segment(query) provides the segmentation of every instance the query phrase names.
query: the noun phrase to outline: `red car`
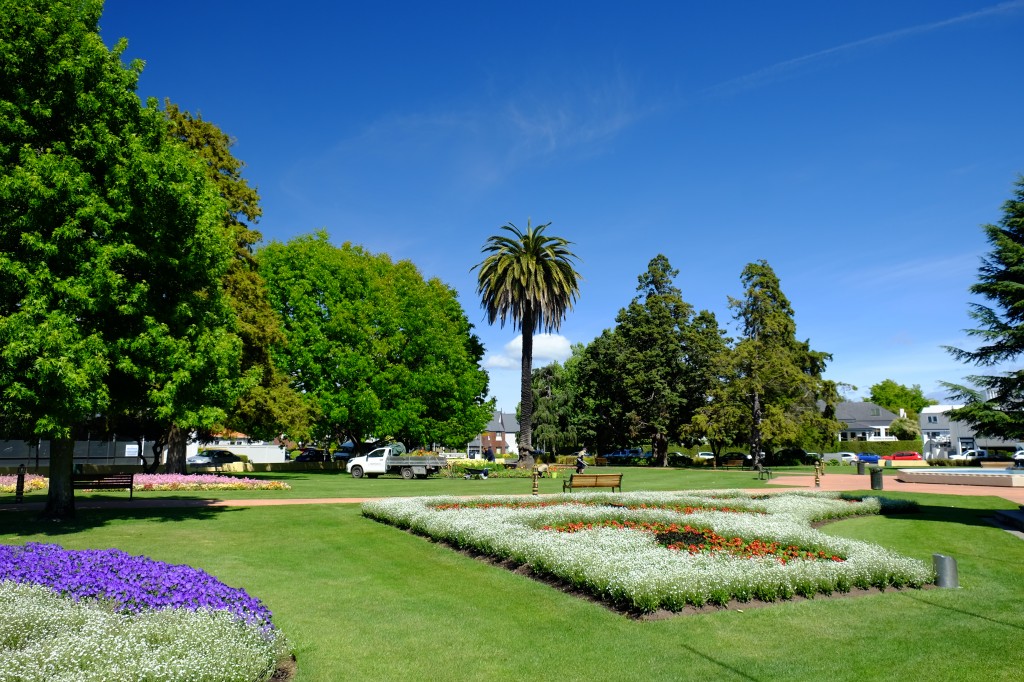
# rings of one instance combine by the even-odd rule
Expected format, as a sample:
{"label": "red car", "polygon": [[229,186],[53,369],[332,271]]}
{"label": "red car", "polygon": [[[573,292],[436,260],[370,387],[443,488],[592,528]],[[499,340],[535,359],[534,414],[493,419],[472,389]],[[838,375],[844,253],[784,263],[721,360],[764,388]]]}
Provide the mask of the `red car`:
{"label": "red car", "polygon": [[880,459],[891,460],[921,460],[923,459],[918,452],[910,451],[901,451],[888,455],[884,456]]}

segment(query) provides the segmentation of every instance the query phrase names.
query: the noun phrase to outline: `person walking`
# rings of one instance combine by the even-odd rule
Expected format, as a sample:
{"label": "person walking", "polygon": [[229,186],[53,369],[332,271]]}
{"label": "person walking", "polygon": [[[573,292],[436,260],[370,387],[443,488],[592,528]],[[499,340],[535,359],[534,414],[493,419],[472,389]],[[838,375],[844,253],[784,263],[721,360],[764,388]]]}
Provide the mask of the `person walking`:
{"label": "person walking", "polygon": [[584,447],[577,455],[575,465],[577,474],[582,474],[584,470],[587,465],[585,461],[585,457],[587,453]]}

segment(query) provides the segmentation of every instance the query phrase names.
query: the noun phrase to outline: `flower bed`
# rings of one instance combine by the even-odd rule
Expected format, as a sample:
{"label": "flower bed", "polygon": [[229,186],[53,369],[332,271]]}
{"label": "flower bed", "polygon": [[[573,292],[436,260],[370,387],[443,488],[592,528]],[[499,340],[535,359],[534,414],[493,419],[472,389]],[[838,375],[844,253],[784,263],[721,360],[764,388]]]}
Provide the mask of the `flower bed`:
{"label": "flower bed", "polygon": [[243,477],[229,476],[210,474],[136,474],[134,486],[135,490],[176,491],[197,490],[290,490],[290,485],[282,481],[269,481]]}
{"label": "flower bed", "polygon": [[[14,672],[14,679],[268,679],[284,649],[284,639],[272,623],[270,610],[242,589],[231,588],[203,571],[189,566],[169,564],[115,550],[66,550],[57,545],[30,543],[23,546],[0,545],[0,649],[6,664],[1,676]],[[125,677],[112,673],[118,669]]]}
{"label": "flower bed", "polygon": [[[35,474],[25,474],[24,492],[37,491],[47,488],[48,482],[45,477]],[[17,475],[0,475],[0,493],[16,493]]]}
{"label": "flower bed", "polygon": [[625,610],[642,613],[755,599],[766,601],[847,591],[857,588],[919,587],[935,579],[931,567],[869,543],[827,536],[811,527],[814,522],[880,512],[884,502],[878,498],[852,499],[833,493],[783,493],[755,496],[736,491],[694,491],[678,493],[584,493],[546,497],[542,503],[511,497],[478,498],[471,503],[451,498],[410,498],[373,501],[363,504],[363,514],[515,565],[526,565],[538,574],[555,578]]}
{"label": "flower bed", "polygon": [[[255,479],[251,478],[210,474],[136,474],[134,478],[134,490],[171,491],[243,490],[288,490],[292,487],[283,481]],[[35,474],[27,474],[25,480],[25,492],[36,491],[48,488],[48,479]],[[0,492],[15,492],[17,476],[4,474],[0,479]]]}

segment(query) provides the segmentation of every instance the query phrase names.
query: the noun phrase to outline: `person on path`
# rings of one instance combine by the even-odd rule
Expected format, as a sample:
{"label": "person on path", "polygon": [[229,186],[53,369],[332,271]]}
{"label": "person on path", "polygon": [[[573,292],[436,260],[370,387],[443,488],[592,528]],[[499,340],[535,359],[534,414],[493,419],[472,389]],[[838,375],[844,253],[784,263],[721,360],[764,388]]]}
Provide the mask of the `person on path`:
{"label": "person on path", "polygon": [[587,453],[584,447],[577,455],[575,466],[576,466],[576,474],[582,474],[584,470],[587,465],[585,461],[585,457]]}

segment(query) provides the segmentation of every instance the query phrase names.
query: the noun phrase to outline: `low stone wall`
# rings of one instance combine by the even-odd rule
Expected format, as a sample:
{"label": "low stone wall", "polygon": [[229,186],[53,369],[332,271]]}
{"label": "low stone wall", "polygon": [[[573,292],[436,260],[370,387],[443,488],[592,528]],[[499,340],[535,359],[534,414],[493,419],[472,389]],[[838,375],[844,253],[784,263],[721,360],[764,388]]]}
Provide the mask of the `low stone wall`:
{"label": "low stone wall", "polygon": [[965,472],[950,468],[946,469],[935,468],[928,471],[902,471],[897,475],[898,480],[909,483],[985,486],[998,487],[1024,487],[1024,472],[1016,474],[1009,471],[1004,475],[996,473],[977,473]]}

